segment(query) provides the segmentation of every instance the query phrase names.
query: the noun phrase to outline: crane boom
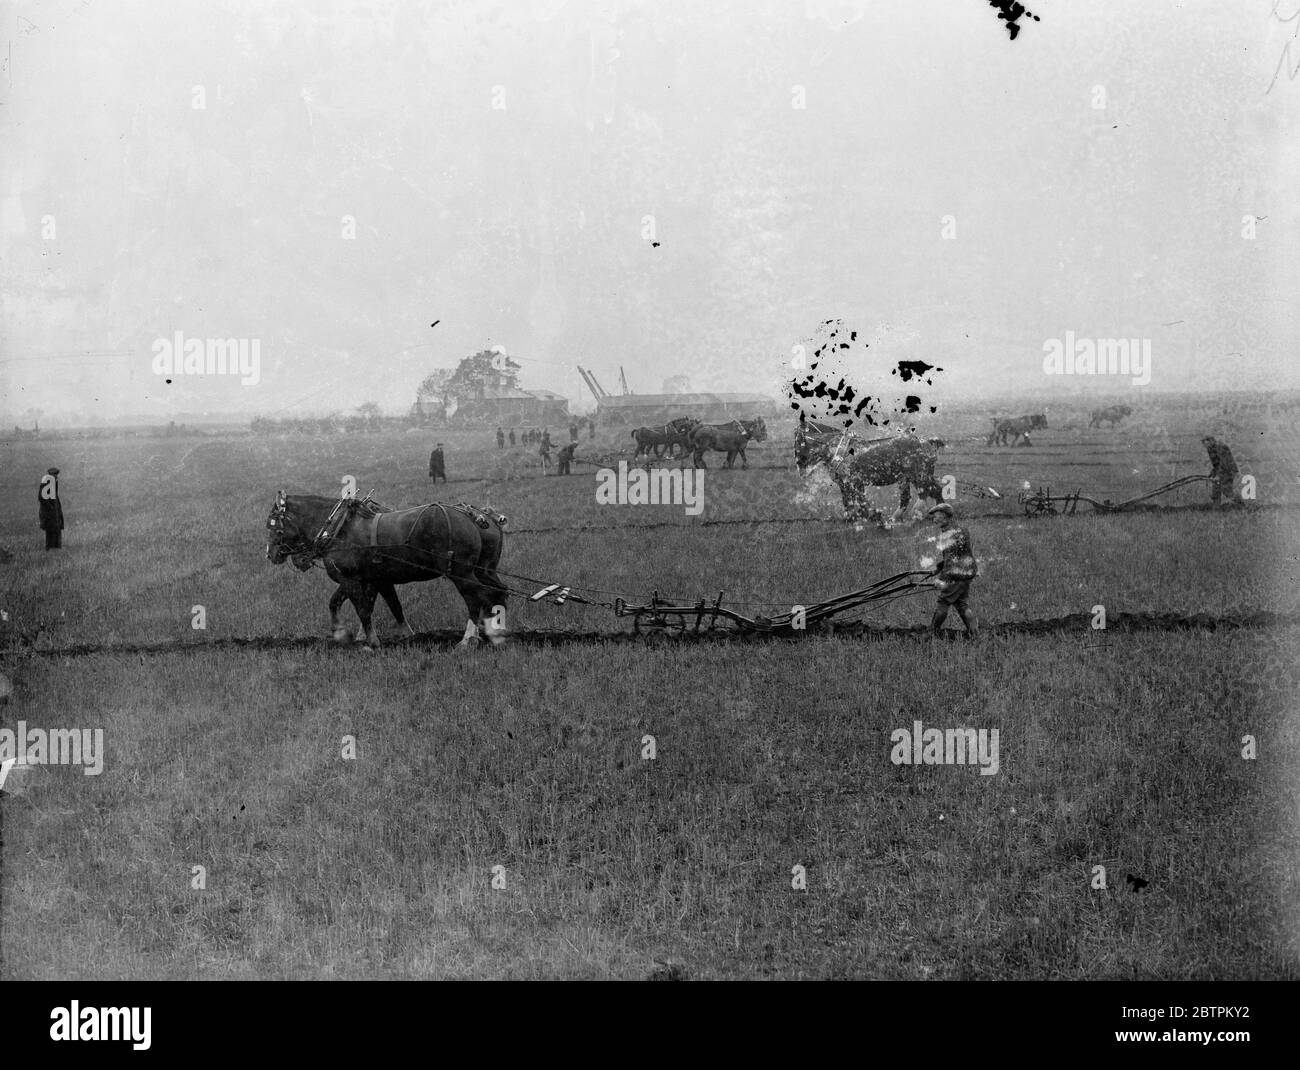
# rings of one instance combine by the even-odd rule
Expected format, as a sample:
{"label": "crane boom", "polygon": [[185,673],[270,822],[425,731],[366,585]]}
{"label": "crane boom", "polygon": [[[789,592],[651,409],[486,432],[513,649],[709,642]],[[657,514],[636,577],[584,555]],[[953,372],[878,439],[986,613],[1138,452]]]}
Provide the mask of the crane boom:
{"label": "crane boom", "polygon": [[596,379],[594,374],[581,366],[577,366],[577,370],[592,393],[594,397],[598,400],[607,396],[607,394]]}

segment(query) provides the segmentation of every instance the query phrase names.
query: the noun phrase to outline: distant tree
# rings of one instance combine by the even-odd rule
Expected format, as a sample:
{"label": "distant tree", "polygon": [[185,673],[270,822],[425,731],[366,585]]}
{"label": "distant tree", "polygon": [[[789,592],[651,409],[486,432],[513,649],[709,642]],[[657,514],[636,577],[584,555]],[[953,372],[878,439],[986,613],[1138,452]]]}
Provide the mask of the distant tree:
{"label": "distant tree", "polygon": [[367,422],[373,421],[379,419],[381,415],[381,410],[379,405],[373,401],[367,401],[358,406],[355,411],[360,416]]}
{"label": "distant tree", "polygon": [[447,387],[456,371],[452,369],[439,368],[427,375],[417,388],[416,411],[428,415],[429,407],[441,407],[444,420],[447,415],[449,397]]}
{"label": "distant tree", "polygon": [[517,379],[521,366],[503,353],[491,350],[481,350],[473,355],[462,359],[445,388],[446,395],[462,403],[475,400],[481,400],[491,391],[518,390]]}
{"label": "distant tree", "polygon": [[665,394],[670,394],[689,393],[691,390],[691,382],[689,377],[685,375],[675,375],[664,379],[661,392]]}

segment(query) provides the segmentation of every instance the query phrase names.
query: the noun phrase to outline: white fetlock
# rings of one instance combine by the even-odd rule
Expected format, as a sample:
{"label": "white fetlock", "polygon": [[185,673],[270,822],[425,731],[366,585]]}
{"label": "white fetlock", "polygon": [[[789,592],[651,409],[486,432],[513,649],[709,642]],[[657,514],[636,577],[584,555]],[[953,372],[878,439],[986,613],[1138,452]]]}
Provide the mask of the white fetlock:
{"label": "white fetlock", "polygon": [[464,635],[460,643],[458,644],[458,648],[465,649],[476,647],[480,644],[480,639],[477,626],[473,620],[467,622]]}

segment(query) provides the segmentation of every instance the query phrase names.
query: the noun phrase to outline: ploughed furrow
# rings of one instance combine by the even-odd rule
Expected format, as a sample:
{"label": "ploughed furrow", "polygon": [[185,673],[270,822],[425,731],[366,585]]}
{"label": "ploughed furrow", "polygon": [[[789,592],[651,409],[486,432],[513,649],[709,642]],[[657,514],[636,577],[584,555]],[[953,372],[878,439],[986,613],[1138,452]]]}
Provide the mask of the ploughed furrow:
{"label": "ploughed furrow", "polygon": [[[1112,633],[1206,631],[1273,628],[1300,624],[1300,613],[1255,612],[1235,614],[1117,613],[1108,615],[1106,628],[1100,631],[1091,629],[1092,613],[1080,613],[1053,618],[983,623],[980,634],[1037,636],[1075,633],[1085,646],[1104,646]],[[641,631],[511,631],[508,642],[533,646],[554,646],[601,643],[710,642],[734,643],[801,642],[804,636],[782,637],[721,626],[700,632],[650,629],[643,624]],[[329,638],[318,636],[281,637],[257,636],[137,645],[78,645],[53,649],[18,648],[17,652],[29,656],[67,658],[92,655],[159,654],[221,650],[294,650],[339,645]],[[807,628],[807,636],[877,640],[904,637],[930,641],[929,625],[879,626],[866,621],[829,622]],[[387,640],[381,649],[450,648],[459,643],[464,634],[457,630],[442,630]],[[961,640],[961,629],[949,629],[944,638]],[[480,645],[485,653],[493,649],[486,641]]]}

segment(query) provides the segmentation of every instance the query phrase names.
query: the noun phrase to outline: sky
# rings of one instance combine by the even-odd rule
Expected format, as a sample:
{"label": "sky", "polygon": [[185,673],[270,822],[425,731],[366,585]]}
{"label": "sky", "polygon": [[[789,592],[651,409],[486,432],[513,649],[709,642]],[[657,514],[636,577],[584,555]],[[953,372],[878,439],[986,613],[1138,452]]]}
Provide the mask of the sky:
{"label": "sky", "polygon": [[[622,368],[634,393],[658,393],[668,377],[687,376],[694,390],[782,392],[800,344],[810,354],[835,323],[858,335],[834,366],[862,391],[900,389],[886,374],[901,359],[936,364],[933,399],[945,405],[998,394],[1140,397],[1146,392],[1296,389],[1300,379],[1291,351],[1300,283],[1296,180],[1300,172],[1300,0],[1031,2],[1014,39],[988,0],[889,3],[873,0],[395,2],[166,0],[55,0],[5,5],[0,104],[0,427],[204,413],[295,416],[351,411],[366,401],[403,414],[427,372],[495,344],[524,366],[520,383],[591,405],[575,366],[589,367],[613,391]],[[1147,375],[1048,374],[1045,349],[1071,339],[1134,339],[1151,354]],[[255,374],[172,372],[163,359],[179,340],[235,339],[258,358]]]}

